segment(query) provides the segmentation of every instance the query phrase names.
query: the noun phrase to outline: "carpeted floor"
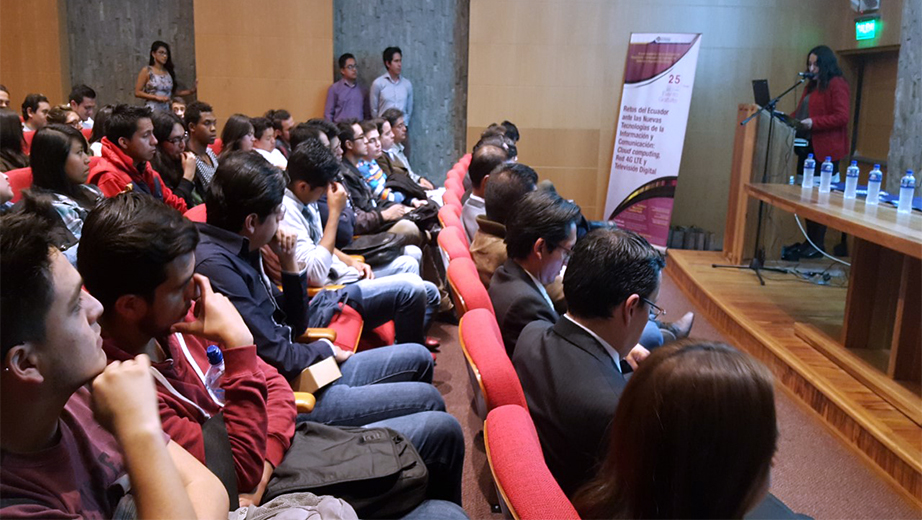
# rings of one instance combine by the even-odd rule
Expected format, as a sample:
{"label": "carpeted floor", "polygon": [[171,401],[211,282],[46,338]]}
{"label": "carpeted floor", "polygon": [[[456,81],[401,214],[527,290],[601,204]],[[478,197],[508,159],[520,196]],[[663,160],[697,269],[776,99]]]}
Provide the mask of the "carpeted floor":
{"label": "carpeted floor", "polygon": [[[855,453],[839,441],[820,421],[817,415],[779,388],[776,395],[780,440],[773,471],[771,491],[795,511],[819,519],[922,518],[922,510],[916,508],[907,498],[885,481]],[[442,346],[435,372],[434,383],[445,399],[449,412],[459,420],[464,430],[467,449],[465,460],[463,492],[464,508],[472,519],[501,519],[501,514],[492,514],[489,503],[496,501],[482,440],[482,421],[471,408],[472,391],[464,357],[457,339],[457,327],[438,322],[430,333],[441,338]],[[664,277],[658,304],[667,310],[669,319],[675,319],[690,310],[697,311],[668,277]],[[727,341],[700,313],[696,318],[692,336],[712,340]]]}

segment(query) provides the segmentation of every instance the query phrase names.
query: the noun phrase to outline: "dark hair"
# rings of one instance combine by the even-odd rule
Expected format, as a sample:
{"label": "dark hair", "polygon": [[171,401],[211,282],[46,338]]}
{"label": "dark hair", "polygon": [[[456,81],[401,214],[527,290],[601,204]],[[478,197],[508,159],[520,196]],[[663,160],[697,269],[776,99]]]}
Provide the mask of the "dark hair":
{"label": "dark hair", "polygon": [[256,139],[260,139],[266,130],[273,130],[274,133],[274,127],[272,123],[268,118],[264,117],[255,117],[250,120],[253,127]]}
{"label": "dark hair", "polygon": [[343,69],[346,65],[347,60],[351,59],[355,60],[355,58],[353,54],[349,53],[343,53],[338,59],[338,64],[340,69]]}
{"label": "dark hair", "polygon": [[395,126],[398,119],[404,117],[404,113],[399,109],[391,107],[384,111],[381,115],[382,118],[388,121],[393,128]]}
{"label": "dark hair", "polygon": [[147,107],[130,106],[125,104],[119,104],[114,107],[110,116],[108,117],[106,125],[106,137],[117,147],[119,138],[131,139],[138,129],[138,121],[144,118],[151,118],[152,110]]}
{"label": "dark hair", "polygon": [[665,260],[662,254],[651,246],[642,236],[633,232],[620,230],[600,229],[585,235],[575,246],[564,277],[564,294],[568,303],[568,310],[575,316],[585,318],[609,318],[615,308],[633,294],[648,298],[658,288],[660,271],[665,267]]}
{"label": "dark hair", "polygon": [[568,238],[571,225],[575,225],[580,217],[580,207],[556,194],[539,191],[535,191],[528,194],[519,201],[507,223],[505,242],[508,257],[514,259],[523,259],[529,256],[536,241],[543,238],[547,245],[548,252],[552,250]]}
{"label": "dark hair", "polygon": [[84,98],[96,99],[97,95],[93,89],[84,84],[80,84],[73,87],[68,97],[68,101],[76,102],[78,105],[83,102]]}
{"label": "dark hair", "polygon": [[121,295],[131,294],[152,300],[155,289],[165,281],[167,264],[176,258],[194,251],[199,241],[198,233],[193,223],[159,200],[139,192],[127,192],[104,200],[90,213],[84,223],[78,253],[78,267],[88,291],[108,310]]}
{"label": "dark hair", "polygon": [[28,113],[28,109],[31,109],[34,113],[38,111],[40,102],[45,102],[50,104],[46,96],[42,94],[30,93],[25,98],[21,106],[21,111],[24,122],[29,119]]}
{"label": "dark hair", "polygon": [[115,106],[110,104],[109,104],[96,111],[92,132],[89,141],[91,144],[99,141],[106,135],[106,131],[109,119]]}
{"label": "dark hair", "polygon": [[168,58],[164,67],[171,77],[172,83],[172,89],[171,94],[176,91],[177,86],[176,81],[173,61],[170,46],[165,42],[157,40],[152,43],[149,53],[149,66],[154,66],[155,61],[152,55],[155,52],[162,46],[166,49]]}
{"label": "dark hair", "polygon": [[173,96],[171,100],[171,105],[176,103],[181,104],[184,106],[188,105],[187,104],[184,98],[180,96]]}
{"label": "dark hair", "polygon": [[184,128],[182,119],[171,111],[158,110],[153,112],[151,119],[154,127],[153,133],[158,142],[154,157],[151,161],[151,165],[161,176],[168,186],[175,188],[183,177],[182,161],[171,158],[163,151],[163,146],[169,139],[175,125]]}
{"label": "dark hair", "polygon": [[304,181],[313,188],[324,187],[333,181],[339,173],[340,165],[333,155],[331,151],[318,140],[313,138],[309,138],[297,146],[289,159],[287,171],[291,182]]}
{"label": "dark hair", "polygon": [[753,506],[768,478],[778,436],[772,377],[767,368],[749,356],[725,344],[684,340],[654,350],[632,375],[619,400],[612,424],[608,454],[595,478],[574,494],[573,503],[582,518],[740,518]]}
{"label": "dark hair", "polygon": [[65,165],[70,153],[73,142],[78,142],[82,147],[84,152],[88,153],[88,146],[82,133],[69,125],[57,124],[50,124],[37,131],[33,139],[30,154],[30,161],[32,170],[34,186],[56,193],[65,195],[73,199],[87,209],[92,208],[96,202],[96,197],[88,197],[88,192],[78,189],[78,185],[68,179],[65,170]]}
{"label": "dark hair", "polygon": [[400,48],[395,46],[391,46],[393,47],[388,47],[384,50],[383,55],[383,59],[385,66],[393,60],[395,54],[400,54],[402,58],[402,52]]}
{"label": "dark hair", "polygon": [[355,141],[355,134],[352,127],[357,124],[361,125],[357,119],[353,118],[350,118],[340,121],[337,125],[339,132],[338,136],[341,142],[351,141]]}
{"label": "dark hair", "polygon": [[282,123],[292,117],[288,111],[284,109],[274,109],[266,112],[264,115],[265,118],[269,119],[272,125],[275,130],[282,130]]}
{"label": "dark hair", "polygon": [[332,141],[334,137],[338,137],[339,131],[337,125],[325,119],[317,118],[307,120],[307,124],[318,128],[327,135],[328,139]]}
{"label": "dark hair", "polygon": [[239,140],[254,130],[253,126],[249,118],[242,114],[234,114],[228,118],[222,130],[221,138],[223,147],[219,159],[219,163],[229,154],[239,150]]}
{"label": "dark hair", "polygon": [[65,125],[66,123],[68,113],[74,113],[74,111],[69,104],[65,104],[61,105],[54,105],[49,111],[46,120],[48,124],[60,124]]}
{"label": "dark hair", "polygon": [[504,120],[501,124],[505,129],[505,136],[512,140],[513,142],[517,142],[520,138],[520,135],[517,126],[508,120]]}
{"label": "dark hair", "polygon": [[52,249],[65,241],[57,218],[49,215],[50,202],[46,202],[44,208],[37,208],[34,199],[25,191],[21,207],[0,217],[0,320],[4,324],[0,329],[0,349],[4,360],[10,348],[28,341],[44,341],[46,331],[46,316],[54,298],[54,284],[51,268]]}
{"label": "dark hair", "polygon": [[473,153],[472,159],[468,170],[473,187],[479,189],[485,177],[490,174],[507,159],[507,151],[501,148],[493,146],[483,146]]}
{"label": "dark hair", "polygon": [[507,148],[507,157],[509,160],[513,160],[517,158],[518,153],[517,152],[517,147],[513,141],[509,137],[505,137]]}
{"label": "dark hair", "polygon": [[18,115],[14,112],[3,108],[0,112],[0,157],[15,169],[25,167],[29,165],[29,157],[23,151],[23,132],[21,122]]}
{"label": "dark hair", "polygon": [[321,127],[308,123],[300,123],[290,130],[289,143],[292,149],[296,149],[300,144],[310,139],[319,139],[320,134],[326,134]]}
{"label": "dark hair", "polygon": [[182,123],[185,129],[188,130],[190,124],[197,124],[200,122],[202,113],[209,112],[213,112],[213,107],[210,105],[202,101],[195,101],[185,106],[187,107],[184,113]]}
{"label": "dark hair", "polygon": [[509,217],[513,212],[518,202],[526,195],[535,190],[538,177],[536,172],[528,166],[520,163],[504,163],[496,173],[491,174],[491,178],[486,188],[484,197],[485,203],[486,219],[505,225]]}
{"label": "dark hair", "polygon": [[816,55],[818,72],[817,78],[811,81],[810,86],[811,90],[818,84],[820,90],[826,90],[831,79],[835,77],[843,76],[843,73],[839,67],[834,51],[827,46],[823,45],[816,46],[808,53],[807,58],[808,63],[810,54]]}
{"label": "dark hair", "polygon": [[503,149],[508,155],[508,145],[505,137],[500,134],[494,134],[481,138],[475,145],[472,150],[472,153],[476,153],[481,148],[485,146],[495,146]]}
{"label": "dark hair", "polygon": [[220,161],[212,182],[207,190],[205,200],[208,208],[207,217],[208,224],[236,233],[240,232],[248,215],[255,213],[261,222],[271,215],[283,201],[286,184],[284,174],[277,168],[273,166],[256,151],[234,153]]}
{"label": "dark hair", "polygon": [[360,123],[362,130],[366,133],[373,130],[377,131],[378,127],[377,123],[377,119],[368,119],[370,120],[365,120]]}
{"label": "dark hair", "polygon": [[7,92],[5,93],[9,94],[9,91],[5,85],[1,84],[0,85],[0,91]]}
{"label": "dark hair", "polygon": [[505,136],[506,130],[504,126],[492,123],[481,133],[481,139],[493,136]]}

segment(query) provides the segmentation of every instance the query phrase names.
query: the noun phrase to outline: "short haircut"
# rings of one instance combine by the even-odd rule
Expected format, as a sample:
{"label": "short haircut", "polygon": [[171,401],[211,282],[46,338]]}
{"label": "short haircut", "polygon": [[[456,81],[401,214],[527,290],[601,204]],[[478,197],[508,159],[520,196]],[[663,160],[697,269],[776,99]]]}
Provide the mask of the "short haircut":
{"label": "short haircut", "polygon": [[491,136],[505,136],[506,130],[504,126],[493,123],[486,128],[481,134],[481,140]]}
{"label": "short haircut", "polygon": [[0,85],[0,91],[6,92],[8,94],[10,93],[8,89],[5,85],[1,84]]}
{"label": "short haircut", "polygon": [[296,149],[300,144],[310,139],[320,140],[320,135],[326,133],[318,126],[307,123],[300,123],[290,130],[289,143],[292,149]]}
{"label": "short haircut", "polygon": [[255,117],[250,120],[254,130],[254,134],[256,139],[260,139],[264,135],[265,131],[270,129],[274,131],[275,129],[272,123],[268,118],[264,117]]}
{"label": "short haircut", "polygon": [[663,255],[655,249],[640,235],[630,231],[606,229],[598,229],[584,236],[575,246],[564,277],[564,291],[569,311],[575,316],[583,318],[609,318],[614,309],[633,294],[648,298],[659,286],[659,274],[666,264]]}
{"label": "short haircut", "polygon": [[268,162],[256,151],[232,153],[221,161],[205,196],[208,224],[236,233],[240,232],[248,215],[255,214],[261,222],[271,215],[283,201],[286,184],[284,174]]}
{"label": "short haircut", "polygon": [[338,59],[339,68],[341,69],[345,68],[347,60],[351,59],[355,60],[355,58],[353,54],[349,53],[343,53]]}
{"label": "short haircut", "polygon": [[475,153],[481,148],[485,146],[495,146],[504,149],[508,152],[508,145],[503,135],[496,134],[494,135],[489,135],[480,139],[475,145],[472,150],[472,153]]}
{"label": "short haircut", "polygon": [[180,104],[184,106],[188,105],[187,104],[185,100],[185,99],[180,96],[174,96],[171,101],[171,105],[174,104]]}
{"label": "short haircut", "polygon": [[68,100],[79,104],[83,102],[84,98],[96,99],[97,95],[93,89],[84,84],[80,84],[73,87],[69,95]]}
{"label": "short haircut", "polygon": [[368,119],[370,120],[365,120],[360,123],[362,130],[366,133],[373,130],[377,131],[378,125],[377,127],[376,119]]}
{"label": "short haircut", "polygon": [[520,135],[517,126],[508,120],[504,120],[501,124],[505,129],[505,136],[512,140],[513,142],[517,142],[520,138]]}
{"label": "short haircut", "polygon": [[28,341],[41,342],[46,338],[46,316],[54,297],[54,284],[51,269],[51,258],[53,249],[64,241],[56,218],[49,218],[46,211],[33,208],[30,195],[24,194],[22,209],[5,214],[0,220],[0,316],[0,346],[3,360],[11,348]]}
{"label": "short haircut", "polygon": [[156,199],[139,192],[128,192],[103,200],[87,217],[84,223],[78,253],[78,267],[88,291],[108,310],[123,295],[130,294],[140,296],[151,302],[155,289],[167,279],[166,266],[177,257],[194,252],[200,238],[194,224],[178,212]]}
{"label": "short haircut", "polygon": [[54,105],[49,111],[46,119],[46,123],[51,124],[66,124],[68,113],[74,112],[73,108],[68,104],[64,104],[62,105]]}
{"label": "short haircut", "polygon": [[329,121],[325,119],[319,118],[314,118],[307,121],[307,124],[313,126],[318,127],[321,131],[327,135],[328,139],[332,141],[334,137],[338,137],[339,130],[336,124]]}
{"label": "short haircut", "polygon": [[386,48],[383,53],[383,60],[385,65],[393,61],[395,54],[400,54],[402,58],[402,52],[400,48],[395,46],[391,46]]}
{"label": "short haircut", "polygon": [[505,137],[507,148],[507,155],[508,159],[512,160],[517,158],[518,154],[517,147],[513,141],[507,137]]}
{"label": "short haircut", "polygon": [[504,163],[496,173],[492,173],[490,181],[487,185],[484,198],[485,203],[486,219],[505,225],[520,200],[529,193],[535,191],[538,177],[536,172],[528,166],[520,163]]}
{"label": "short haircut", "polygon": [[381,115],[382,118],[386,120],[390,123],[392,127],[396,126],[397,120],[405,115],[400,109],[391,107],[384,111]]}
{"label": "short haircut", "polygon": [[32,109],[33,113],[38,111],[39,105],[42,101],[50,104],[46,96],[42,94],[30,93],[25,98],[21,106],[21,113],[24,120],[28,120],[29,118],[27,110]]}
{"label": "short haircut", "polygon": [[268,111],[264,115],[264,117],[269,119],[274,129],[278,130],[282,130],[282,123],[292,117],[288,111],[284,109],[273,109]]}
{"label": "short haircut", "polygon": [[192,124],[198,124],[201,119],[202,113],[209,112],[213,112],[213,107],[210,105],[202,101],[195,101],[187,105],[183,117],[183,124],[186,129]]}
{"label": "short haircut", "polygon": [[138,121],[144,118],[151,118],[152,110],[147,107],[130,106],[125,104],[119,104],[114,107],[111,114],[107,120],[105,134],[109,141],[117,145],[119,138],[131,139],[138,129]]}
{"label": "short haircut", "polygon": [[341,141],[344,143],[347,141],[355,141],[355,134],[353,128],[354,125],[358,124],[361,126],[358,120],[354,118],[350,118],[345,120],[341,121],[337,124],[339,131],[338,135]]}
{"label": "short haircut", "polygon": [[485,177],[504,162],[507,158],[507,151],[499,147],[493,146],[484,146],[473,153],[472,159],[468,170],[473,187],[479,189]]}
{"label": "short haircut", "polygon": [[523,197],[513,209],[513,213],[508,220],[505,241],[508,258],[523,259],[528,257],[537,239],[544,239],[549,251],[568,238],[571,226],[576,224],[580,217],[580,207],[556,194],[542,191],[534,191]]}
{"label": "short haircut", "polygon": [[325,187],[333,181],[340,172],[340,164],[333,155],[331,151],[315,138],[309,138],[297,146],[289,159],[287,172],[291,182],[304,181],[313,188]]}

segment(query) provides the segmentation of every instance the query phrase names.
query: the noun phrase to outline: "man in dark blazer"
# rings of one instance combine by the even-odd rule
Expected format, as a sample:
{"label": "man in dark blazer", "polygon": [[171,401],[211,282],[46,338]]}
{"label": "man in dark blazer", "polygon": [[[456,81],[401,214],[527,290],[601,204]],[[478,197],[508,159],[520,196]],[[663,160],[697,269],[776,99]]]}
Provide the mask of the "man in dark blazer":
{"label": "man in dark blazer", "polygon": [[575,247],[564,278],[564,291],[569,311],[556,322],[536,321],[526,326],[518,339],[512,361],[521,382],[549,469],[569,497],[594,474],[597,463],[603,459],[607,449],[611,422],[626,380],[622,370],[622,358],[634,368],[650,353],[637,344],[650,316],[663,312],[656,304],[665,259],[648,242],[635,233],[617,230],[596,230],[585,236]]}

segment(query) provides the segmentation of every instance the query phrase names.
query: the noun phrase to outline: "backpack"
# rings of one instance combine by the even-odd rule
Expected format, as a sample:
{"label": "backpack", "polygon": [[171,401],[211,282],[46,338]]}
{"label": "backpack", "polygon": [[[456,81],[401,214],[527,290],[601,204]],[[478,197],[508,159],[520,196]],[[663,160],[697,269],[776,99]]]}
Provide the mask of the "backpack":
{"label": "backpack", "polygon": [[389,232],[382,232],[368,235],[361,235],[353,239],[352,243],[341,250],[345,253],[352,255],[363,255],[365,263],[374,267],[388,264],[402,254],[405,246],[404,236]]}

